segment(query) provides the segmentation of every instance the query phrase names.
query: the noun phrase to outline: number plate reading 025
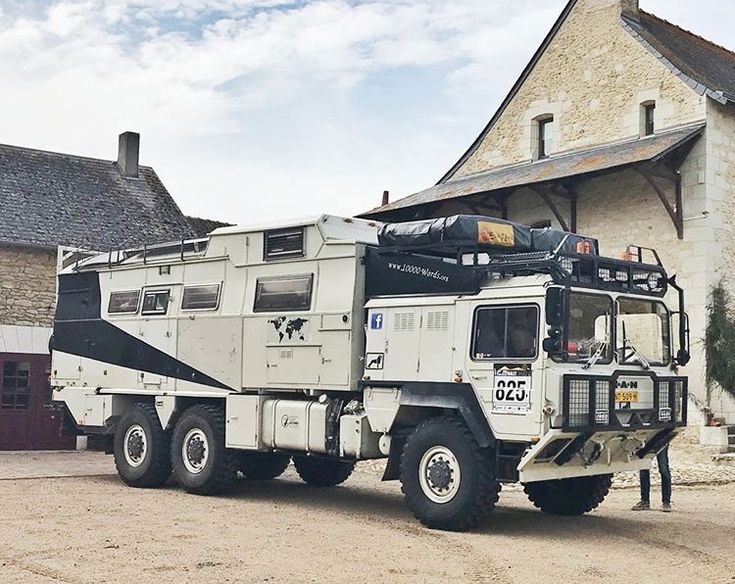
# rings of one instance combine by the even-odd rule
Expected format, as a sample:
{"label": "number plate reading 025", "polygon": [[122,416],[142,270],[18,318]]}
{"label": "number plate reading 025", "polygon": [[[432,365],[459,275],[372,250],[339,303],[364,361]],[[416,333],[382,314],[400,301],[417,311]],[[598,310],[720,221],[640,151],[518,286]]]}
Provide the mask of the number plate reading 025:
{"label": "number plate reading 025", "polygon": [[495,385],[493,391],[492,412],[502,414],[525,414],[530,410],[531,402],[531,376],[530,371],[526,370],[501,369],[495,372]]}

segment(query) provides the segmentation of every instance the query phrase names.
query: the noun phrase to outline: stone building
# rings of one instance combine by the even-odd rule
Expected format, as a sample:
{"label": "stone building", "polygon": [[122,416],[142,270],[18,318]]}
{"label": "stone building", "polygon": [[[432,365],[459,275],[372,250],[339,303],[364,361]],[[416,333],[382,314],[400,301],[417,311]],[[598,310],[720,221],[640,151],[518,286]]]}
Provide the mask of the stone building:
{"label": "stone building", "polygon": [[[670,273],[676,273],[687,292],[687,309],[691,317],[693,360],[687,368],[693,395],[705,401],[703,338],[709,290],[723,275],[735,291],[735,54],[730,51],[640,9],[637,0],[571,0],[487,126],[452,168],[431,188],[384,205],[364,215],[380,219],[403,220],[477,212],[535,225],[550,225],[598,237],[603,253],[616,257],[631,243],[657,249]],[[710,405],[716,414],[735,424],[735,402],[715,391]]]}
{"label": "stone building", "polygon": [[139,134],[127,132],[120,136],[117,162],[4,145],[0,145],[0,449],[48,449],[74,446],[70,438],[61,436],[62,413],[51,405],[48,381],[50,363],[48,347],[55,307],[57,259],[59,246],[103,251],[192,237],[201,225],[185,217],[152,168],[139,165]]}

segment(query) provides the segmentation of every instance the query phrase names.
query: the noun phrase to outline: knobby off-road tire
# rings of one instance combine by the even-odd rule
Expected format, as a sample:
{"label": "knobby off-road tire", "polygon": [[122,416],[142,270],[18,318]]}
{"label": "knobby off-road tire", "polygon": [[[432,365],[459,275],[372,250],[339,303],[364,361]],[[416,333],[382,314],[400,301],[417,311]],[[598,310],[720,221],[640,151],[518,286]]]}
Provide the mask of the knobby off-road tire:
{"label": "knobby off-road tire", "polygon": [[269,480],[277,478],[285,471],[289,464],[291,459],[289,455],[285,454],[253,452],[241,452],[238,456],[238,468],[247,479],[254,480]]}
{"label": "knobby off-road tire", "polygon": [[113,442],[113,453],[117,471],[123,482],[132,487],[147,488],[158,487],[165,483],[171,473],[170,450],[170,436],[162,427],[154,406],[149,404],[135,404],[124,413],[117,424]]}
{"label": "knobby off-road tire", "polygon": [[355,466],[355,461],[346,461],[335,459],[313,457],[297,455],[293,457],[294,466],[298,474],[303,481],[312,486],[321,487],[328,487],[335,486],[342,483],[348,479],[352,472]]}
{"label": "knobby off-road tire", "polygon": [[235,479],[237,470],[236,454],[225,448],[225,417],[222,408],[210,405],[196,405],[186,410],[176,423],[171,443],[171,459],[174,475],[187,492],[202,495],[225,493],[232,485]]}
{"label": "knobby off-road tire", "polygon": [[597,507],[606,498],[612,483],[612,475],[591,476],[529,483],[524,485],[524,490],[530,500],[534,505],[545,513],[568,516],[576,516],[584,514]]}
{"label": "knobby off-road tire", "polygon": [[492,450],[480,447],[467,427],[461,420],[453,417],[439,417],[428,419],[420,423],[408,437],[401,456],[400,477],[402,491],[408,506],[418,520],[429,528],[453,531],[462,531],[475,527],[490,514],[498,500],[500,487],[495,473],[495,458]]}

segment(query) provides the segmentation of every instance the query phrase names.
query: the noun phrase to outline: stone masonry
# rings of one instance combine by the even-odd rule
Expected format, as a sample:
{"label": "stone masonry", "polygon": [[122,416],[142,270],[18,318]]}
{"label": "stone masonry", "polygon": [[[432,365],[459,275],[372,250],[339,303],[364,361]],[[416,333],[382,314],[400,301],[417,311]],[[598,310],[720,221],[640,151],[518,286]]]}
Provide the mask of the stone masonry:
{"label": "stone masonry", "polygon": [[554,116],[554,152],[563,152],[604,144],[638,136],[640,131],[640,107],[643,102],[656,100],[656,124],[659,129],[705,120],[706,100],[676,77],[622,27],[620,0],[580,0],[523,85],[478,149],[456,173],[456,178],[498,166],[530,161],[533,157],[533,135],[534,120],[548,113]]}
{"label": "stone masonry", "polygon": [[11,247],[1,246],[0,251],[0,324],[26,326],[51,327],[55,308],[55,293],[56,255],[55,251],[25,247]]}
{"label": "stone masonry", "polygon": [[[653,188],[633,170],[588,180],[578,187],[578,231],[599,238],[603,253],[614,257],[632,243],[657,249],[670,273],[676,273],[687,294],[687,310],[690,316],[693,360],[686,370],[693,393],[703,402],[705,398],[703,338],[709,289],[723,275],[732,292],[735,288],[735,254],[735,112],[698,94],[676,76],[622,27],[621,11],[634,9],[636,3],[628,0],[580,0],[520,89],[474,153],[455,173],[455,178],[498,167],[529,162],[536,157],[534,133],[539,116],[554,115],[554,154],[584,149],[619,141],[639,138],[641,131],[641,104],[655,100],[655,132],[689,124],[707,122],[706,130],[682,165],[684,240],[679,240],[672,222]],[[551,218],[554,227],[560,226],[539,196],[531,190],[520,190],[509,199],[509,219],[529,223]],[[712,406],[717,413],[735,424],[735,401],[716,393]],[[445,204],[439,214],[468,211],[460,201]],[[659,178],[659,184],[674,198],[673,183]],[[562,211],[569,210],[565,199],[556,201]]]}

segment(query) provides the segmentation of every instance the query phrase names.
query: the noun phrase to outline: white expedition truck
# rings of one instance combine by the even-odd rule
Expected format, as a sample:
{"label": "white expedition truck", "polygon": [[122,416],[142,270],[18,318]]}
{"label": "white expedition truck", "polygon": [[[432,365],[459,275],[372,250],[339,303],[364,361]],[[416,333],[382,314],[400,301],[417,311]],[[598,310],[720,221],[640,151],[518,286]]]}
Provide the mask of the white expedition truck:
{"label": "white expedition truck", "polygon": [[[387,458],[384,480],[400,479],[408,506],[420,521],[431,528],[463,530],[478,524],[495,507],[502,482],[522,482],[532,503],[545,512],[572,515],[586,513],[604,500],[615,472],[644,469],[686,422],[687,380],[676,372],[688,359],[688,334],[681,289],[669,278],[652,250],[629,247],[625,261],[600,257],[595,240],[549,229],[537,230],[491,217],[460,216],[407,223],[386,224],[324,216],[272,225],[216,229],[208,238],[106,253],[76,262],[59,273],[59,298],[51,346],[54,399],[65,404],[79,432],[104,436],[123,482],[136,487],[159,487],[173,474],[187,492],[216,494],[230,487],[239,470],[249,479],[274,479],[293,461],[299,476],[310,485],[332,486],[347,480],[358,460]],[[662,299],[670,287],[678,291],[679,315],[676,335],[671,312]],[[656,262],[643,263],[645,253],[652,253]]]}

